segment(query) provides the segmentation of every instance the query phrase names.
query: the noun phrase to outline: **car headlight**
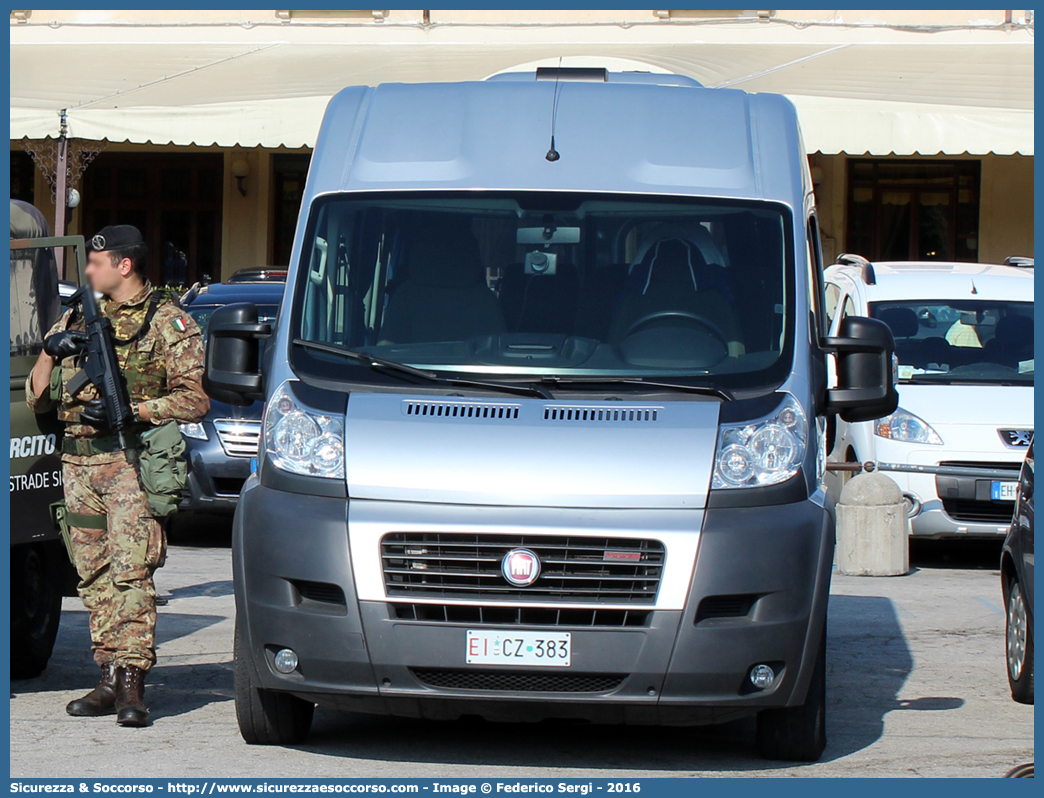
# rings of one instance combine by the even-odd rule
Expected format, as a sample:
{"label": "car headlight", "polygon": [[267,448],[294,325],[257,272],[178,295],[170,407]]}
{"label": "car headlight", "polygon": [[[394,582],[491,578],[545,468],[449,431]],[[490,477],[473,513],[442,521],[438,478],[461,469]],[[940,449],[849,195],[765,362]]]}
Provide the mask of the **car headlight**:
{"label": "car headlight", "polygon": [[289,381],[280,385],[266,405],[263,427],[266,451],[275,467],[292,473],[323,478],[344,478],[344,425],[341,419],[304,406],[292,395]]}
{"label": "car headlight", "polygon": [[201,423],[179,423],[178,425],[183,437],[205,441],[209,439],[205,426]]}
{"label": "car headlight", "polygon": [[892,414],[874,422],[874,432],[877,436],[901,442],[942,445],[943,441],[936,431],[926,422],[912,413],[899,408]]}
{"label": "car headlight", "polygon": [[784,401],[772,415],[763,419],[736,425],[722,425],[719,430],[712,484],[713,489],[727,489],[764,486],[782,483],[797,474],[804,459],[807,444],[808,426],[805,414],[797,400],[791,394],[785,394]]}

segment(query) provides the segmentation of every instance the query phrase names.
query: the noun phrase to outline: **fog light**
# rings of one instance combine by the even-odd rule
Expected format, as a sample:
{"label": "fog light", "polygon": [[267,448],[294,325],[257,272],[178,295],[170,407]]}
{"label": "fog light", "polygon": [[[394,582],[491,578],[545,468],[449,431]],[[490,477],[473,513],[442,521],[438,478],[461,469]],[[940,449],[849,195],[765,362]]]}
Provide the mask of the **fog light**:
{"label": "fog light", "polygon": [[760,664],[753,667],[750,674],[750,680],[754,687],[758,689],[763,690],[769,687],[773,684],[775,678],[775,674],[772,668],[765,664]]}
{"label": "fog light", "polygon": [[[297,654],[292,650],[288,648],[284,648],[277,652],[274,659],[274,666],[277,671],[284,674],[289,674],[297,669],[299,662]],[[770,672],[770,682],[771,680],[771,669]]]}

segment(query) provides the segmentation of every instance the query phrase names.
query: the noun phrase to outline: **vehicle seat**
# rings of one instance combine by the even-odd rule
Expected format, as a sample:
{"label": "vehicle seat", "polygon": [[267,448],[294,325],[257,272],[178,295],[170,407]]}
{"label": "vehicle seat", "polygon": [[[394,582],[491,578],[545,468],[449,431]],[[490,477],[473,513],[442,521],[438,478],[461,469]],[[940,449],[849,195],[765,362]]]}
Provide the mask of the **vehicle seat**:
{"label": "vehicle seat", "polygon": [[573,335],[576,320],[579,295],[579,282],[575,265],[559,261],[554,275],[542,275],[526,274],[523,263],[510,264],[505,270],[500,290],[500,303],[510,332],[547,333]]}
{"label": "vehicle seat", "polygon": [[919,322],[915,311],[909,308],[899,307],[895,308],[886,308],[879,313],[878,318],[889,327],[895,340],[895,348],[901,364],[912,364],[916,362],[920,353],[920,342],[913,339],[919,331]]}
{"label": "vehicle seat", "polygon": [[729,354],[735,356],[744,352],[740,322],[727,285],[717,285],[708,278],[709,267],[697,246],[681,239],[664,239],[649,249],[642,261],[632,272],[628,285],[612,323],[609,340],[617,344],[636,321],[651,314],[670,311],[689,312],[701,316],[719,327],[725,335],[729,345]]}
{"label": "vehicle seat", "polygon": [[925,368],[933,364],[938,367],[946,366],[952,368],[957,366],[954,348],[945,338],[937,336],[925,339],[922,345],[917,366]]}
{"label": "vehicle seat", "polygon": [[984,346],[987,361],[1016,368],[1019,362],[1033,359],[1033,346],[1034,324],[1032,317],[1017,315],[1009,315],[1000,319],[997,324],[994,337],[988,341]]}
{"label": "vehicle seat", "polygon": [[601,341],[608,341],[613,315],[614,302],[620,295],[627,277],[628,263],[613,263],[601,267],[587,268],[583,274],[583,287],[579,298],[576,317],[575,335]]}
{"label": "vehicle seat", "polygon": [[407,277],[389,299],[378,339],[379,344],[404,344],[429,342],[462,341],[474,336],[504,333],[505,324],[497,299],[487,286],[477,240],[466,222],[455,221],[412,227],[404,261]]}

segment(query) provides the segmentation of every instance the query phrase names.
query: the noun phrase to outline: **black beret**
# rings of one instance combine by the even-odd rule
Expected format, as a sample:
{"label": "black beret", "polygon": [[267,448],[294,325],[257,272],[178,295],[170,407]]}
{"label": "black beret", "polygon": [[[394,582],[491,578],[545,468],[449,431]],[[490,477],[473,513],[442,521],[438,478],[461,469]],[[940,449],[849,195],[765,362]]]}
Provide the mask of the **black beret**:
{"label": "black beret", "polygon": [[145,243],[139,228],[131,225],[113,225],[102,228],[97,234],[87,241],[87,247],[89,251],[104,251],[117,250],[134,245]]}

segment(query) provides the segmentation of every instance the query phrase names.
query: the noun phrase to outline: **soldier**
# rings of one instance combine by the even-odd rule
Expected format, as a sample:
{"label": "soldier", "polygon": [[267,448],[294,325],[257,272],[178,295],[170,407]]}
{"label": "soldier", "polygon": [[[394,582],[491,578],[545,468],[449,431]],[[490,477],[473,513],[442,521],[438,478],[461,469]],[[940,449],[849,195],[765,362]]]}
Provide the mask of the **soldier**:
{"label": "soldier", "polygon": [[[77,362],[87,340],[81,315],[70,309],[51,328],[26,386],[27,403],[35,412],[44,412],[57,405],[59,419],[67,424],[62,450],[64,492],[80,595],[89,612],[93,654],[102,671],[101,681],[90,693],[66,706],[70,716],[116,715],[120,726],[147,726],[149,713],[144,702],[144,679],[155,662],[154,640],[156,617],[153,572],[164,563],[166,546],[162,526],[151,514],[140,479],[136,449],[121,451],[110,429],[102,400],[91,384],[73,398],[65,385],[80,369]],[[100,310],[112,321],[121,371],[125,379],[135,422],[128,437],[133,442],[142,431],[169,421],[200,422],[210,407],[202,387],[203,345],[199,327],[176,303],[160,297],[142,274],[147,250],[139,229],[128,225],[107,226],[90,240],[86,275],[93,289],[103,295]]]}

